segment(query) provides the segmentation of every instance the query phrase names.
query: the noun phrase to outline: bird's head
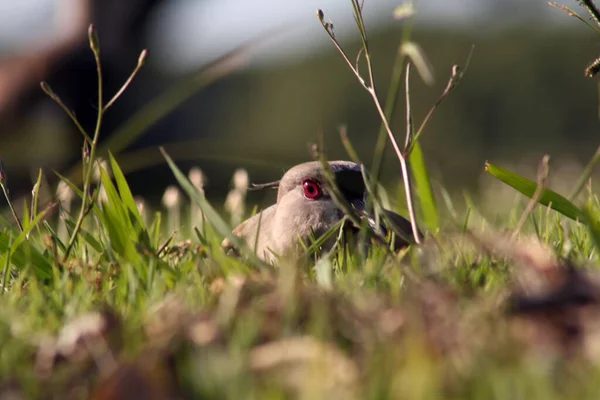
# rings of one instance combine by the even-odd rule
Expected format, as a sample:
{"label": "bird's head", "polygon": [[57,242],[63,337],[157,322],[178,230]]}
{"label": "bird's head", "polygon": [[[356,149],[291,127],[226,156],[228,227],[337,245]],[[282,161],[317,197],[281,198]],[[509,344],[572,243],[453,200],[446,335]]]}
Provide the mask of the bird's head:
{"label": "bird's head", "polygon": [[[334,203],[331,194],[331,189],[327,183],[326,177],[326,173],[321,162],[316,161],[299,164],[287,171],[279,182],[278,189],[277,204],[281,203],[286,196],[293,195],[307,204],[330,202]],[[346,200],[358,208],[363,208],[363,204],[365,195],[365,184],[361,172],[361,168],[358,164],[348,161],[332,161],[328,163],[334,178],[336,185]]]}
{"label": "bird's head", "polygon": [[[272,228],[274,237],[285,238],[284,242],[288,242],[291,237],[307,237],[313,231],[318,235],[323,234],[343,217],[343,213],[336,205],[331,194],[333,189],[327,184],[326,173],[321,162],[313,161],[297,165],[287,171],[279,181],[257,186],[277,188],[278,191],[276,209]],[[346,201],[358,210],[363,210],[365,202],[365,186],[360,165],[349,161],[332,161],[328,163],[337,187]]]}
{"label": "bird's head", "polygon": [[[277,203],[247,220],[234,229],[234,234],[244,238],[248,243],[257,247],[257,254],[270,253],[283,254],[298,247],[298,238],[305,240],[313,231],[318,238],[343,218],[343,213],[334,201],[331,188],[328,183],[327,174],[321,162],[313,161],[297,165],[287,171],[280,180],[266,184],[254,185],[254,189],[267,188],[277,189]],[[380,228],[374,226],[375,220],[365,213],[366,187],[360,165],[349,161],[332,161],[327,164],[340,194],[358,213],[361,219],[366,218],[370,226],[376,230]],[[408,234],[408,240],[397,240],[396,244],[404,245],[410,242],[410,223],[400,216],[388,210],[384,210],[395,226]],[[348,231],[353,232],[360,228],[356,226],[350,226]]]}
{"label": "bird's head", "polygon": [[[277,199],[279,205],[286,196],[292,195],[308,205],[314,202],[333,202],[327,182],[326,173],[321,162],[313,161],[297,165],[287,171],[280,180],[263,184],[253,185],[254,189],[273,188],[278,190]],[[330,161],[328,163],[337,187],[348,202],[358,209],[363,209],[366,192],[360,165],[350,161]]]}

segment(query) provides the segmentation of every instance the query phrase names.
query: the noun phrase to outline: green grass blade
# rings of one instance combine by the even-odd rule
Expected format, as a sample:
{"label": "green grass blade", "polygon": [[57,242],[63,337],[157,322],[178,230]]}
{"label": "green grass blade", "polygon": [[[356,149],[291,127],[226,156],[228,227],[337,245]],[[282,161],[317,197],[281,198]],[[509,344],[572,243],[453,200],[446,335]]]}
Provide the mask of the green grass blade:
{"label": "green grass blade", "polygon": [[[29,223],[25,226],[23,231],[17,236],[13,242],[12,247],[13,245],[12,251],[14,252],[16,248],[28,238],[29,234],[34,227],[37,226],[41,219],[45,216],[49,209],[47,209],[41,212]],[[27,210],[25,207],[26,215],[27,215]]]}
{"label": "green grass blade", "polygon": [[221,236],[226,237],[246,256],[256,265],[266,266],[266,264],[260,260],[252,250],[245,246],[243,242],[233,235],[230,227],[219,215],[204,197],[199,195],[198,191],[189,181],[162,147],[161,151],[178,182],[191,199],[199,206],[208,221]]}
{"label": "green grass blade", "polygon": [[584,220],[590,233],[593,242],[597,249],[600,250],[600,222],[597,217],[598,217],[597,212],[594,211],[591,204],[583,208]]}
{"label": "green grass blade", "polygon": [[83,198],[83,192],[70,180],[66,177],[62,175],[58,172],[54,171],[55,174],[69,186],[69,187],[79,198]]}
{"label": "green grass blade", "polygon": [[120,152],[145,132],[153,125],[171,112],[177,107],[192,96],[216,81],[232,73],[247,62],[251,54],[265,38],[258,38],[241,45],[216,60],[201,68],[186,79],[179,82],[155,98],[136,113],[112,134],[102,146],[102,150],[110,150],[114,152]]}
{"label": "green grass blade", "polygon": [[[24,242],[16,249],[11,251],[11,255],[10,255],[12,264],[20,270],[24,270],[26,268],[31,267],[39,279],[48,279],[52,277],[52,271],[53,265],[51,261],[47,258],[36,248],[29,242]],[[8,254],[9,248],[11,245],[10,234],[6,232],[0,232],[0,253],[4,253]]]}
{"label": "green grass blade", "polygon": [[430,231],[434,232],[439,229],[439,214],[429,175],[427,168],[425,164],[424,157],[419,143],[416,141],[409,157],[409,164],[413,175],[415,192],[420,202],[425,222]]}
{"label": "green grass blade", "polygon": [[142,217],[139,212],[133,195],[122,171],[112,154],[109,151],[109,157],[113,174],[118,190],[120,199],[128,214],[130,220],[136,233],[136,235],[142,243],[148,247],[151,247],[149,234]]}
{"label": "green grass blade", "polygon": [[161,212],[155,212],[153,220],[149,229],[149,231],[152,247],[154,249],[158,249],[160,246],[161,236],[162,216]]}
{"label": "green grass blade", "polygon": [[23,232],[22,232],[13,240],[10,232],[4,232],[0,233],[0,253],[9,253],[12,262],[17,268],[21,270],[30,266],[39,278],[44,279],[52,278],[52,262],[48,259],[33,245],[31,241],[25,240],[33,228],[37,226],[40,221],[45,217],[49,209],[46,209],[38,214]]}
{"label": "green grass blade", "polygon": [[[39,195],[41,187],[42,181],[42,169],[40,168],[39,170],[37,179],[34,185],[33,197],[31,201],[31,218],[37,214],[39,199]],[[40,233],[40,229],[38,225],[37,232]]]}
{"label": "green grass blade", "polygon": [[[517,174],[502,168],[486,162],[485,167],[486,172],[530,198],[533,197],[538,185],[534,182]],[[578,221],[584,221],[585,217],[583,211],[563,196],[549,189],[543,189],[542,194],[539,199],[539,203],[550,207],[561,214],[571,219]]]}
{"label": "green grass blade", "polygon": [[131,191],[123,173],[111,152],[109,152],[109,158],[113,175],[119,192],[119,195],[124,205],[135,218],[139,224],[143,226],[143,220],[140,214]]}
{"label": "green grass blade", "polygon": [[568,197],[571,201],[575,200],[580,193],[591,176],[597,163],[600,161],[600,146],[594,154],[592,158],[585,168],[572,190]]}
{"label": "green grass blade", "polygon": [[[384,107],[385,116],[389,122],[393,121],[400,91],[403,80],[404,64],[406,57],[404,53],[400,52],[400,48],[398,48],[393,66],[391,79]],[[382,122],[380,126],[374,151],[371,172],[373,178],[374,184],[378,182],[381,168],[383,161],[385,147],[388,140],[384,122]],[[409,41],[412,31],[412,23],[410,19],[404,25],[402,37],[402,42]]]}
{"label": "green grass blade", "polygon": [[[104,249],[101,243],[89,232],[83,228],[79,228],[79,233],[83,238],[94,250],[100,254],[104,251]],[[69,219],[65,219],[66,224],[71,231],[73,231],[75,227],[75,222]],[[55,236],[58,241],[60,239],[56,236]]]}
{"label": "green grass blade", "polygon": [[47,220],[46,220],[42,222],[42,223],[44,227],[51,236],[52,236],[55,241],[57,246],[60,251],[65,251],[66,247],[63,242],[59,237],[57,233],[50,224]]}
{"label": "green grass blade", "polygon": [[108,232],[111,243],[117,252],[128,260],[133,261],[139,260],[139,254],[135,247],[134,240],[137,241],[139,235],[134,228],[128,212],[116,188],[105,170],[101,168],[101,181],[108,199],[102,206],[102,210],[99,215]]}

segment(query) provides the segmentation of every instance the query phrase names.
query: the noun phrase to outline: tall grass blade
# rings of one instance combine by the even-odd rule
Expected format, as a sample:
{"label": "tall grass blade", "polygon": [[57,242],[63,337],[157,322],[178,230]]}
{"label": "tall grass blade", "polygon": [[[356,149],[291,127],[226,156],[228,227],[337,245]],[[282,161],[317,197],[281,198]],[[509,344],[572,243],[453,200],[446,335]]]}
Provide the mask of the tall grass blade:
{"label": "tall grass blade", "polygon": [[125,148],[153,125],[167,115],[193,95],[214,82],[230,74],[242,66],[248,60],[250,53],[265,39],[261,38],[242,45],[206,66],[191,76],[160,95],[139,111],[120,128],[109,137],[101,148],[105,150],[109,149],[115,153],[119,152]]}
{"label": "tall grass blade", "polygon": [[130,214],[126,208],[116,188],[112,182],[110,177],[104,169],[101,169],[101,181],[109,201],[103,203],[98,216],[102,219],[103,225],[107,230],[112,245],[117,253],[130,261],[138,261],[140,256],[136,248],[135,243],[140,240],[139,234],[134,227],[130,218]]}
{"label": "tall grass blade", "polygon": [[572,201],[580,194],[589,178],[590,178],[598,161],[600,161],[600,146],[594,154],[582,173],[572,190],[568,197],[568,199]]}
{"label": "tall grass blade", "polygon": [[594,211],[590,204],[583,209],[584,218],[584,222],[585,222],[588,228],[591,237],[597,250],[600,251],[600,221],[598,217],[598,213]]}
{"label": "tall grass blade", "polygon": [[122,171],[112,154],[109,151],[109,157],[112,171],[118,190],[120,199],[127,212],[129,219],[130,220],[139,240],[144,244],[149,247],[151,246],[150,239],[147,228],[137,206],[133,195]]}
{"label": "tall grass blade", "polygon": [[206,219],[214,228],[218,234],[229,239],[237,248],[255,264],[261,266],[267,266],[264,262],[259,259],[254,252],[250,249],[238,238],[232,234],[231,227],[225,222],[204,197],[200,195],[198,191],[191,183],[166,152],[161,147],[161,151],[179,184],[192,200],[195,201],[205,215]]}
{"label": "tall grass blade", "polygon": [[413,144],[413,148],[409,157],[409,164],[414,178],[415,190],[420,202],[425,223],[430,231],[434,232],[438,230],[440,225],[439,213],[431,182],[420,144],[417,142]]}
{"label": "tall grass blade", "polygon": [[[538,184],[517,174],[487,162],[486,161],[485,168],[486,172],[530,198],[534,197]],[[584,214],[582,210],[576,206],[570,201],[561,195],[549,189],[543,189],[538,201],[539,203],[550,207],[561,214],[573,220],[580,221],[584,221]]]}

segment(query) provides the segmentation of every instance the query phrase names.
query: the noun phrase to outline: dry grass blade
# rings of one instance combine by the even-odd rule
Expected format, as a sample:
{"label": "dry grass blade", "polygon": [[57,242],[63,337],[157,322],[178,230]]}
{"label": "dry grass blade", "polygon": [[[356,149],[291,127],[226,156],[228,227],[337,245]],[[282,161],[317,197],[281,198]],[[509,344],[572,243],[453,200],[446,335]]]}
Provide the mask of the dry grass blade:
{"label": "dry grass blade", "polygon": [[24,232],[23,226],[19,217],[15,210],[11,200],[10,193],[7,184],[7,180],[8,182],[6,171],[5,171],[2,158],[0,156],[0,186],[2,189],[5,198],[8,204],[12,215],[15,221],[20,232]]}
{"label": "dry grass blade", "polygon": [[585,69],[584,74],[586,77],[591,78],[595,77],[600,71],[600,57],[595,60]]}
{"label": "dry grass blade", "polygon": [[474,49],[474,45],[473,45],[466,60],[464,69],[461,69],[458,65],[454,65],[451,71],[451,75],[444,90],[434,105],[432,106],[419,127],[409,147],[405,151],[409,156],[420,137],[423,133],[424,129],[436,110],[447,96],[459,85],[470,64]]}
{"label": "dry grass blade", "polygon": [[587,26],[595,31],[596,33],[600,33],[600,29],[599,29],[591,24],[579,15],[574,11],[568,7],[563,5],[559,5],[558,3],[554,2],[549,2],[549,5],[558,9],[559,9],[564,12],[568,15],[577,19],[584,23]]}
{"label": "dry grass blade", "polygon": [[144,64],[147,56],[147,50],[143,50],[140,54],[137,65],[126,81],[122,86],[112,98],[104,107],[104,112],[113,105],[117,99],[121,96],[131,83],[141,68]]}
{"label": "dry grass blade", "polygon": [[329,36],[332,42],[344,59],[349,67],[363,87],[371,96],[389,139],[398,158],[402,174],[406,199],[408,206],[410,219],[413,230],[413,235],[417,244],[420,244],[416,218],[414,211],[414,202],[409,177],[408,166],[406,157],[401,150],[389,125],[389,122],[379,100],[376,89],[372,65],[364,23],[362,15],[362,6],[354,0],[352,3],[354,8],[356,23],[360,33],[366,62],[368,71],[368,84],[362,77],[350,60],[335,37],[332,28],[332,23],[324,21],[324,15],[321,9],[317,10],[317,15],[326,32]]}
{"label": "dry grass blade", "polygon": [[600,11],[596,6],[592,0],[580,0],[580,3],[586,8],[590,15],[595,21],[598,26],[600,26]]}
{"label": "dry grass blade", "polygon": [[[147,131],[150,127],[170,113],[192,96],[204,88],[236,71],[245,64],[256,49],[264,43],[268,38],[263,37],[249,42],[240,46],[229,53],[207,65],[191,76],[175,85],[151,101],[138,111],[106,139],[98,149],[99,154],[107,155],[109,150],[115,155],[120,153]],[[155,147],[147,149],[137,150],[128,158],[136,158],[130,162],[136,163],[135,169],[140,169],[152,165],[156,165],[163,161],[162,157]],[[180,146],[176,145],[166,146],[170,148],[176,147],[181,149],[182,156],[176,158],[198,159],[197,149],[191,149],[187,143]],[[74,184],[80,184],[82,180],[78,173],[82,170],[82,164],[80,163],[71,168],[66,175]],[[204,156],[208,158],[227,158],[227,155],[215,157],[212,151]],[[130,171],[134,169],[123,166],[123,171]],[[144,52],[140,56],[143,65]]]}
{"label": "dry grass blade", "polygon": [[40,85],[41,89],[54,101],[58,104],[61,108],[69,117],[76,126],[78,130],[86,141],[91,143],[92,140],[88,134],[82,126],[76,117],[72,110],[67,107],[59,96],[55,94],[47,82],[41,82]]}
{"label": "dry grass blade", "polygon": [[539,201],[543,192],[546,187],[549,171],[549,162],[550,156],[545,154],[538,166],[537,182],[537,186],[536,190],[530,200],[525,210],[521,216],[513,232],[513,237],[516,237],[519,233],[524,225],[527,219]]}
{"label": "dry grass blade", "polygon": [[400,50],[401,53],[409,57],[412,61],[424,82],[428,85],[432,85],[434,81],[433,73],[433,69],[424,52],[419,45],[413,42],[406,42],[401,45]]}
{"label": "dry grass blade", "polygon": [[569,200],[572,201],[578,196],[585,186],[586,183],[590,178],[596,165],[600,160],[600,147],[598,147],[592,158],[588,163],[585,168],[572,190],[568,197]]}

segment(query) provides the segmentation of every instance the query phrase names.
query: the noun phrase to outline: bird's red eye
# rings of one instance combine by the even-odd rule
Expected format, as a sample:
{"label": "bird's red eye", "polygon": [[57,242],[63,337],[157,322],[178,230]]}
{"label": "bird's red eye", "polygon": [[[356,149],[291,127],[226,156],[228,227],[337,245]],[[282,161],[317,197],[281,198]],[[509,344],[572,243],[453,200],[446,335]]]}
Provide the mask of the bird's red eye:
{"label": "bird's red eye", "polygon": [[304,179],[302,182],[303,193],[306,198],[310,200],[316,200],[322,196],[321,186],[320,188],[319,183],[314,180],[310,179]]}

